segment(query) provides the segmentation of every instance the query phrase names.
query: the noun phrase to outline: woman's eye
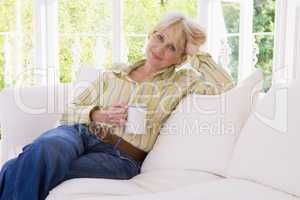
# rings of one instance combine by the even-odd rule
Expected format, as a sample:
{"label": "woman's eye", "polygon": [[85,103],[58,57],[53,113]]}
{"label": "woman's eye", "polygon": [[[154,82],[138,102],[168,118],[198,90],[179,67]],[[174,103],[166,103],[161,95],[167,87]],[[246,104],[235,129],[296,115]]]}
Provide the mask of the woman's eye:
{"label": "woman's eye", "polygon": [[170,45],[169,48],[172,52],[176,52],[176,48],[172,45]]}
{"label": "woman's eye", "polygon": [[157,37],[159,41],[163,42],[164,39],[162,35],[158,34]]}

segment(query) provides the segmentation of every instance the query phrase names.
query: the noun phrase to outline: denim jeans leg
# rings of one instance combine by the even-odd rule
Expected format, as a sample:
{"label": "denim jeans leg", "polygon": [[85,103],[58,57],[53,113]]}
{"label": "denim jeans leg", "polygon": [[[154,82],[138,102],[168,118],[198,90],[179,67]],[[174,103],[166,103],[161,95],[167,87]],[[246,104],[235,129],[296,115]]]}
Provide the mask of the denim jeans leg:
{"label": "denim jeans leg", "polygon": [[49,130],[38,138],[31,144],[26,146],[16,159],[9,161],[2,169],[0,175],[0,200],[22,200],[26,199],[35,200],[44,200],[48,194],[49,191],[63,180],[69,170],[71,162],[79,157],[84,151],[84,145],[81,136],[75,128],[70,126],[61,126],[54,129]]}
{"label": "denim jeans leg", "polygon": [[70,170],[65,178],[65,180],[73,178],[97,178],[120,179],[128,179],[140,173],[140,169],[141,163],[136,161],[125,153],[121,152],[116,148],[113,145],[105,143],[96,138],[94,134],[89,133],[88,129],[85,125],[81,125],[77,128],[82,134],[85,147],[85,153],[71,163]]}
{"label": "denim jeans leg", "polygon": [[12,194],[13,190],[13,187],[9,187],[6,182],[8,182],[4,179],[7,177],[13,177],[15,175],[14,171],[15,166],[16,158],[10,160],[3,165],[1,170],[2,170],[0,174],[0,199],[2,199],[1,196],[3,195],[4,191],[8,194]]}
{"label": "denim jeans leg", "polygon": [[71,164],[70,170],[64,180],[75,178],[96,178],[119,179],[129,179],[139,174],[140,172],[140,164],[134,160],[130,158],[123,156],[117,154],[119,153],[112,154],[108,152],[95,152],[91,153],[85,154],[81,156]]}
{"label": "denim jeans leg", "polygon": [[32,143],[24,147],[22,153],[15,159],[8,161],[3,167],[0,173],[0,200],[22,200],[26,199],[35,200],[44,200],[47,196],[50,190],[63,181],[72,178],[81,178],[85,177],[96,178],[128,179],[136,175],[140,172],[140,163],[136,161],[125,153],[121,152],[109,144],[104,143],[97,139],[94,134],[89,133],[87,126],[80,124],[76,124],[73,126],[61,126],[50,130],[43,134]]}

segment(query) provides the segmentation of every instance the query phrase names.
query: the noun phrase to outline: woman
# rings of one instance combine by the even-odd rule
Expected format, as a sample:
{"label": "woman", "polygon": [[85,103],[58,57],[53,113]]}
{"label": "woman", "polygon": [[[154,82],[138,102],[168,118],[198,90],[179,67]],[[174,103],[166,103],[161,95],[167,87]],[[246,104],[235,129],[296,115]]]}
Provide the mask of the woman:
{"label": "woman", "polygon": [[[166,15],[149,34],[145,59],[128,66],[122,65],[116,66],[111,70],[103,72],[94,84],[77,97],[67,108],[61,119],[62,125],[43,134],[32,143],[24,147],[22,152],[18,157],[7,162],[0,173],[0,200],[19,200],[23,199],[38,200],[44,200],[51,189],[63,181],[73,178],[95,178],[128,179],[139,174],[141,165],[147,154],[153,147],[162,125],[183,97],[190,93],[207,94],[214,94],[219,93],[232,87],[231,79],[225,72],[214,63],[209,55],[198,52],[199,47],[205,42],[206,36],[199,26],[182,15],[177,13]],[[128,105],[133,104],[142,104],[146,106],[146,129],[144,134],[125,133],[124,126],[126,122]],[[189,56],[193,56],[192,67],[179,67],[186,61]]]}

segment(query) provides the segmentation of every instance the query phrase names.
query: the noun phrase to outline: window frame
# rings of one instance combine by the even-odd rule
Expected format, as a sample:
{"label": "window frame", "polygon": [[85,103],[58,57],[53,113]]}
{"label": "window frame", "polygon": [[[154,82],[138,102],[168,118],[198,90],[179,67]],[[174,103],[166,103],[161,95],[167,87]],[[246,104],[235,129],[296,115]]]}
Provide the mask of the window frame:
{"label": "window frame", "polygon": [[118,63],[122,61],[122,57],[123,51],[121,51],[125,48],[122,48],[124,43],[123,43],[122,39],[123,33],[123,22],[122,24],[123,8],[122,1],[120,0],[113,0],[112,3],[112,39],[112,62],[114,63]]}
{"label": "window frame", "polygon": [[[242,1],[240,0],[221,0],[221,2],[238,3],[240,4],[240,16],[239,33],[237,33],[239,40],[239,46],[238,77],[238,81],[243,79],[250,74],[253,68],[253,55],[252,51],[253,47],[253,9],[248,9],[249,7],[253,7],[253,0]],[[202,13],[198,17],[198,22],[207,30],[208,40],[206,45],[203,49],[213,53],[212,45],[214,38],[208,37],[215,31],[211,24],[212,24],[214,7],[215,0],[198,0],[198,13]],[[232,33],[227,33],[227,36],[231,34]]]}
{"label": "window frame", "polygon": [[[33,0],[33,10],[34,36],[36,52],[35,57],[35,62],[42,74],[37,74],[36,78],[40,79],[40,84],[55,84],[59,83],[59,58],[58,37],[59,33],[58,26],[58,0]],[[286,32],[296,29],[286,23],[287,17],[296,19],[295,12],[287,12],[287,9],[290,9],[297,4],[298,0],[288,3],[284,0],[276,0],[276,9],[274,39],[274,53],[272,70],[277,73],[271,77],[276,82],[291,77],[291,70],[283,66],[291,66],[290,62],[294,62],[295,58],[287,59],[284,57],[290,55],[286,53],[288,48],[292,45],[291,39],[296,39],[296,35],[288,38]],[[247,9],[253,6],[253,0],[220,0],[224,2],[240,3],[240,25],[239,35],[239,57],[238,80],[242,79],[250,73],[253,67],[253,55],[252,51],[253,47],[253,9]],[[123,5],[122,0],[112,0],[112,59],[112,63],[121,62],[124,53],[123,28],[122,18],[123,14]],[[214,31],[211,25],[215,0],[198,0],[197,12],[198,14],[197,19],[199,24],[207,30],[208,36]],[[208,37],[208,41],[203,49],[212,52],[211,45],[213,38]],[[290,41],[287,45],[285,41]],[[288,31],[279,31],[283,29]],[[277,72],[280,68],[280,73]]]}
{"label": "window frame", "polygon": [[287,1],[283,0],[277,0],[276,2],[275,31],[274,58],[272,82],[274,84],[286,84],[297,77],[299,77],[300,70],[296,68],[297,64],[300,64],[299,56],[300,54],[300,40],[299,36],[300,32],[299,28],[300,26],[300,0]]}
{"label": "window frame", "polygon": [[58,21],[57,0],[33,0],[33,10],[34,36],[36,52],[34,56],[36,65],[38,69],[38,72],[36,72],[36,78],[41,85],[51,84],[55,84],[59,82],[59,78],[58,45]]}

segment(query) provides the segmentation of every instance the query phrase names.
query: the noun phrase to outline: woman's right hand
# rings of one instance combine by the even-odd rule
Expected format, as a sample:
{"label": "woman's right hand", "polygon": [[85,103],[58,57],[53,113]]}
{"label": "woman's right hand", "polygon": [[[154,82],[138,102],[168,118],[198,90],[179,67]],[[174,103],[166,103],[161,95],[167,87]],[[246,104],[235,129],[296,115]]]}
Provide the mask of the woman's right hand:
{"label": "woman's right hand", "polygon": [[106,109],[94,111],[92,114],[92,119],[94,120],[92,121],[105,123],[118,126],[124,126],[127,121],[127,113],[128,107],[127,103],[115,103],[110,107]]}

